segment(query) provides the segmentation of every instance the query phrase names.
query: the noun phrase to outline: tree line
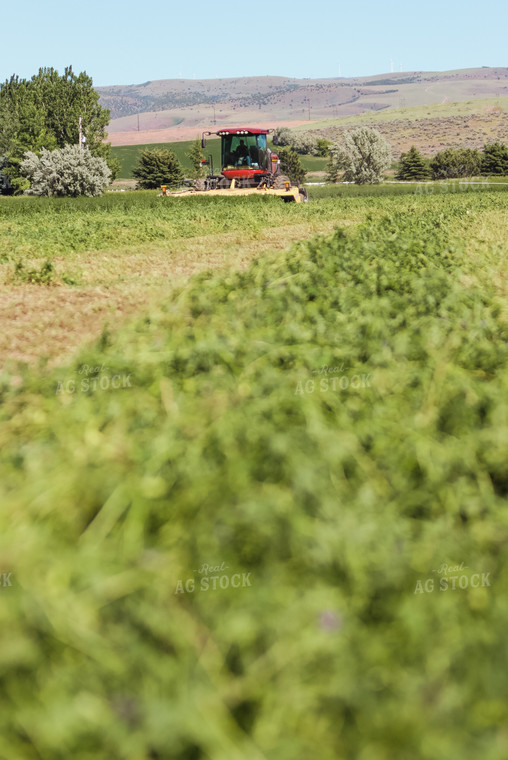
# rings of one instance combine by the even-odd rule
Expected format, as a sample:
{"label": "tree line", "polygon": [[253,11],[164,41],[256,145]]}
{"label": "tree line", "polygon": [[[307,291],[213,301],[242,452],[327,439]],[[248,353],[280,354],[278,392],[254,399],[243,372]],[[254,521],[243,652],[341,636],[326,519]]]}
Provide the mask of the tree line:
{"label": "tree line", "polygon": [[[340,176],[343,181],[365,184],[380,182],[384,172],[392,165],[392,154],[390,144],[379,131],[373,128],[365,127],[345,131],[340,142],[330,142],[305,132],[295,132],[285,127],[278,127],[274,133],[273,144],[286,146],[283,151],[289,151],[292,165],[297,166],[296,155],[328,155],[327,174],[327,182],[337,182]],[[439,152],[431,159],[425,158],[413,145],[408,152],[401,154],[395,176],[399,180],[447,179],[482,175],[489,176],[497,176],[508,175],[508,146],[498,141],[485,145],[482,152],[476,149],[460,148],[450,148]],[[288,160],[288,153],[283,156]]]}
{"label": "tree line", "polygon": [[447,179],[482,175],[487,176],[499,176],[508,175],[508,147],[499,141],[485,145],[482,152],[476,149],[458,148],[450,148],[439,152],[431,159],[426,159],[413,145],[407,153],[402,153],[396,178],[400,180]]}
{"label": "tree line", "polygon": [[[54,68],[42,68],[29,80],[13,76],[0,85],[0,193],[25,192],[42,195],[96,195],[101,193],[119,172],[120,164],[111,154],[111,145],[105,141],[111,112],[101,106],[91,78],[84,71],[76,75],[70,65],[61,76]],[[393,162],[390,144],[377,129],[362,127],[344,132],[341,142],[332,142],[308,133],[295,132],[285,127],[278,127],[272,137],[280,160],[281,172],[295,183],[303,183],[306,173],[301,164],[300,155],[328,156],[327,180],[334,183],[339,179],[360,184],[378,183]],[[402,153],[395,177],[400,180],[446,179],[481,175],[508,175],[508,147],[500,142],[484,145],[483,151],[465,148],[450,148],[439,152],[431,159],[425,158],[413,145],[407,153]],[[167,149],[147,149],[140,154],[138,165],[133,173],[140,188],[159,188],[163,183],[173,188],[183,182],[183,170],[175,154]],[[203,176],[203,155],[198,137],[189,152],[195,180]]]}

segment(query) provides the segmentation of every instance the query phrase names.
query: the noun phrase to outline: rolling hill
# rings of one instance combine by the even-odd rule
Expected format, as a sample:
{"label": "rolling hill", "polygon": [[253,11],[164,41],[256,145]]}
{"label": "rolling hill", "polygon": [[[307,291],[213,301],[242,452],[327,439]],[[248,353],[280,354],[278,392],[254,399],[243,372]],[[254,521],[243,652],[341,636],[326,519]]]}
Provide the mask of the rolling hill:
{"label": "rolling hill", "polygon": [[136,85],[97,88],[101,104],[111,110],[110,139],[117,145],[137,142],[135,133],[140,131],[139,142],[150,142],[145,133],[155,131],[154,141],[174,140],[179,137],[162,135],[164,130],[178,131],[183,139],[191,139],[200,128],[209,128],[215,124],[305,122],[387,112],[384,116],[398,109],[508,97],[508,68],[483,68],[442,72],[401,72],[359,78],[299,79],[274,76],[200,80],[158,80]]}

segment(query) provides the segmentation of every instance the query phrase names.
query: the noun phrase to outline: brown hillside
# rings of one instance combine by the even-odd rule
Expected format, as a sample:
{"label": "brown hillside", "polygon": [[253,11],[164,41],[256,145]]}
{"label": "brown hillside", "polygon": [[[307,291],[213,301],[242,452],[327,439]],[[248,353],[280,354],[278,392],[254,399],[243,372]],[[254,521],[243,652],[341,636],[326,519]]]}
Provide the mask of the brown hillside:
{"label": "brown hillside", "polygon": [[294,79],[283,77],[249,77],[232,79],[190,80],[160,80],[137,85],[98,88],[102,105],[110,109],[112,117],[109,130],[113,133],[168,129],[176,126],[195,127],[211,124],[253,123],[291,121],[310,121],[383,111],[388,109],[457,102],[508,95],[508,68],[481,68],[444,72],[410,72],[386,74],[362,78]]}
{"label": "brown hillside", "polygon": [[[431,156],[440,151],[449,148],[473,148],[482,149],[485,143],[499,141],[508,144],[508,114],[500,111],[474,113],[466,116],[459,115],[443,117],[431,117],[415,119],[400,119],[375,123],[369,122],[369,126],[373,126],[384,135],[391,145],[394,158],[398,159],[402,152],[407,152],[413,144],[426,156]],[[322,127],[311,125],[308,131],[332,141],[339,141],[344,131],[361,125],[360,118],[356,124],[337,125]]]}

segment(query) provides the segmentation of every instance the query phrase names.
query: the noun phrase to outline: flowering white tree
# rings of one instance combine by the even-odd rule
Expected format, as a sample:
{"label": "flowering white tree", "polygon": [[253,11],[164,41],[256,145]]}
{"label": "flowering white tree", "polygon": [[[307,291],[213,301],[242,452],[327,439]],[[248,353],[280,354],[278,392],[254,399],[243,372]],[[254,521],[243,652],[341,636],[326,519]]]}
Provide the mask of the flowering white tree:
{"label": "flowering white tree", "polygon": [[344,171],[343,180],[360,184],[375,184],[381,181],[383,172],[390,167],[392,160],[391,146],[378,130],[367,127],[361,127],[357,129],[345,132],[343,136],[343,144],[335,143],[329,147],[330,159],[328,165],[328,180],[336,182],[339,171]]}
{"label": "flowering white tree", "polygon": [[30,182],[30,187],[26,194],[44,196],[94,196],[101,195],[110,182],[111,172],[104,159],[94,156],[87,149],[81,150],[79,146],[68,145],[63,148],[50,151],[46,149],[42,149],[40,158],[34,153],[30,151],[26,153],[21,165],[21,172]]}

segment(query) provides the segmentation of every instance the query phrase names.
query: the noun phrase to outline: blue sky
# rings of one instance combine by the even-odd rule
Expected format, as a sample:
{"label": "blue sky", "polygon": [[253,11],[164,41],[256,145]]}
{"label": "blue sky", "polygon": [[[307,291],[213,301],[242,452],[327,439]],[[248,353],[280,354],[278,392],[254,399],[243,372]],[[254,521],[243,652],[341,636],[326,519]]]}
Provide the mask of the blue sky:
{"label": "blue sky", "polygon": [[298,77],[348,77],[398,71],[455,69],[482,66],[507,66],[508,3],[504,0],[485,0],[481,3],[453,0],[428,0],[424,3],[363,0],[355,3],[325,0],[262,3],[258,0],[223,3],[200,0],[121,0],[89,0],[75,3],[59,0],[26,0],[16,3],[0,0],[1,35],[0,54],[0,82],[14,73],[28,78],[42,66],[51,66],[61,71],[70,63],[77,72],[86,70],[97,86],[134,83],[167,78],[207,78],[255,75],[280,75]]}

